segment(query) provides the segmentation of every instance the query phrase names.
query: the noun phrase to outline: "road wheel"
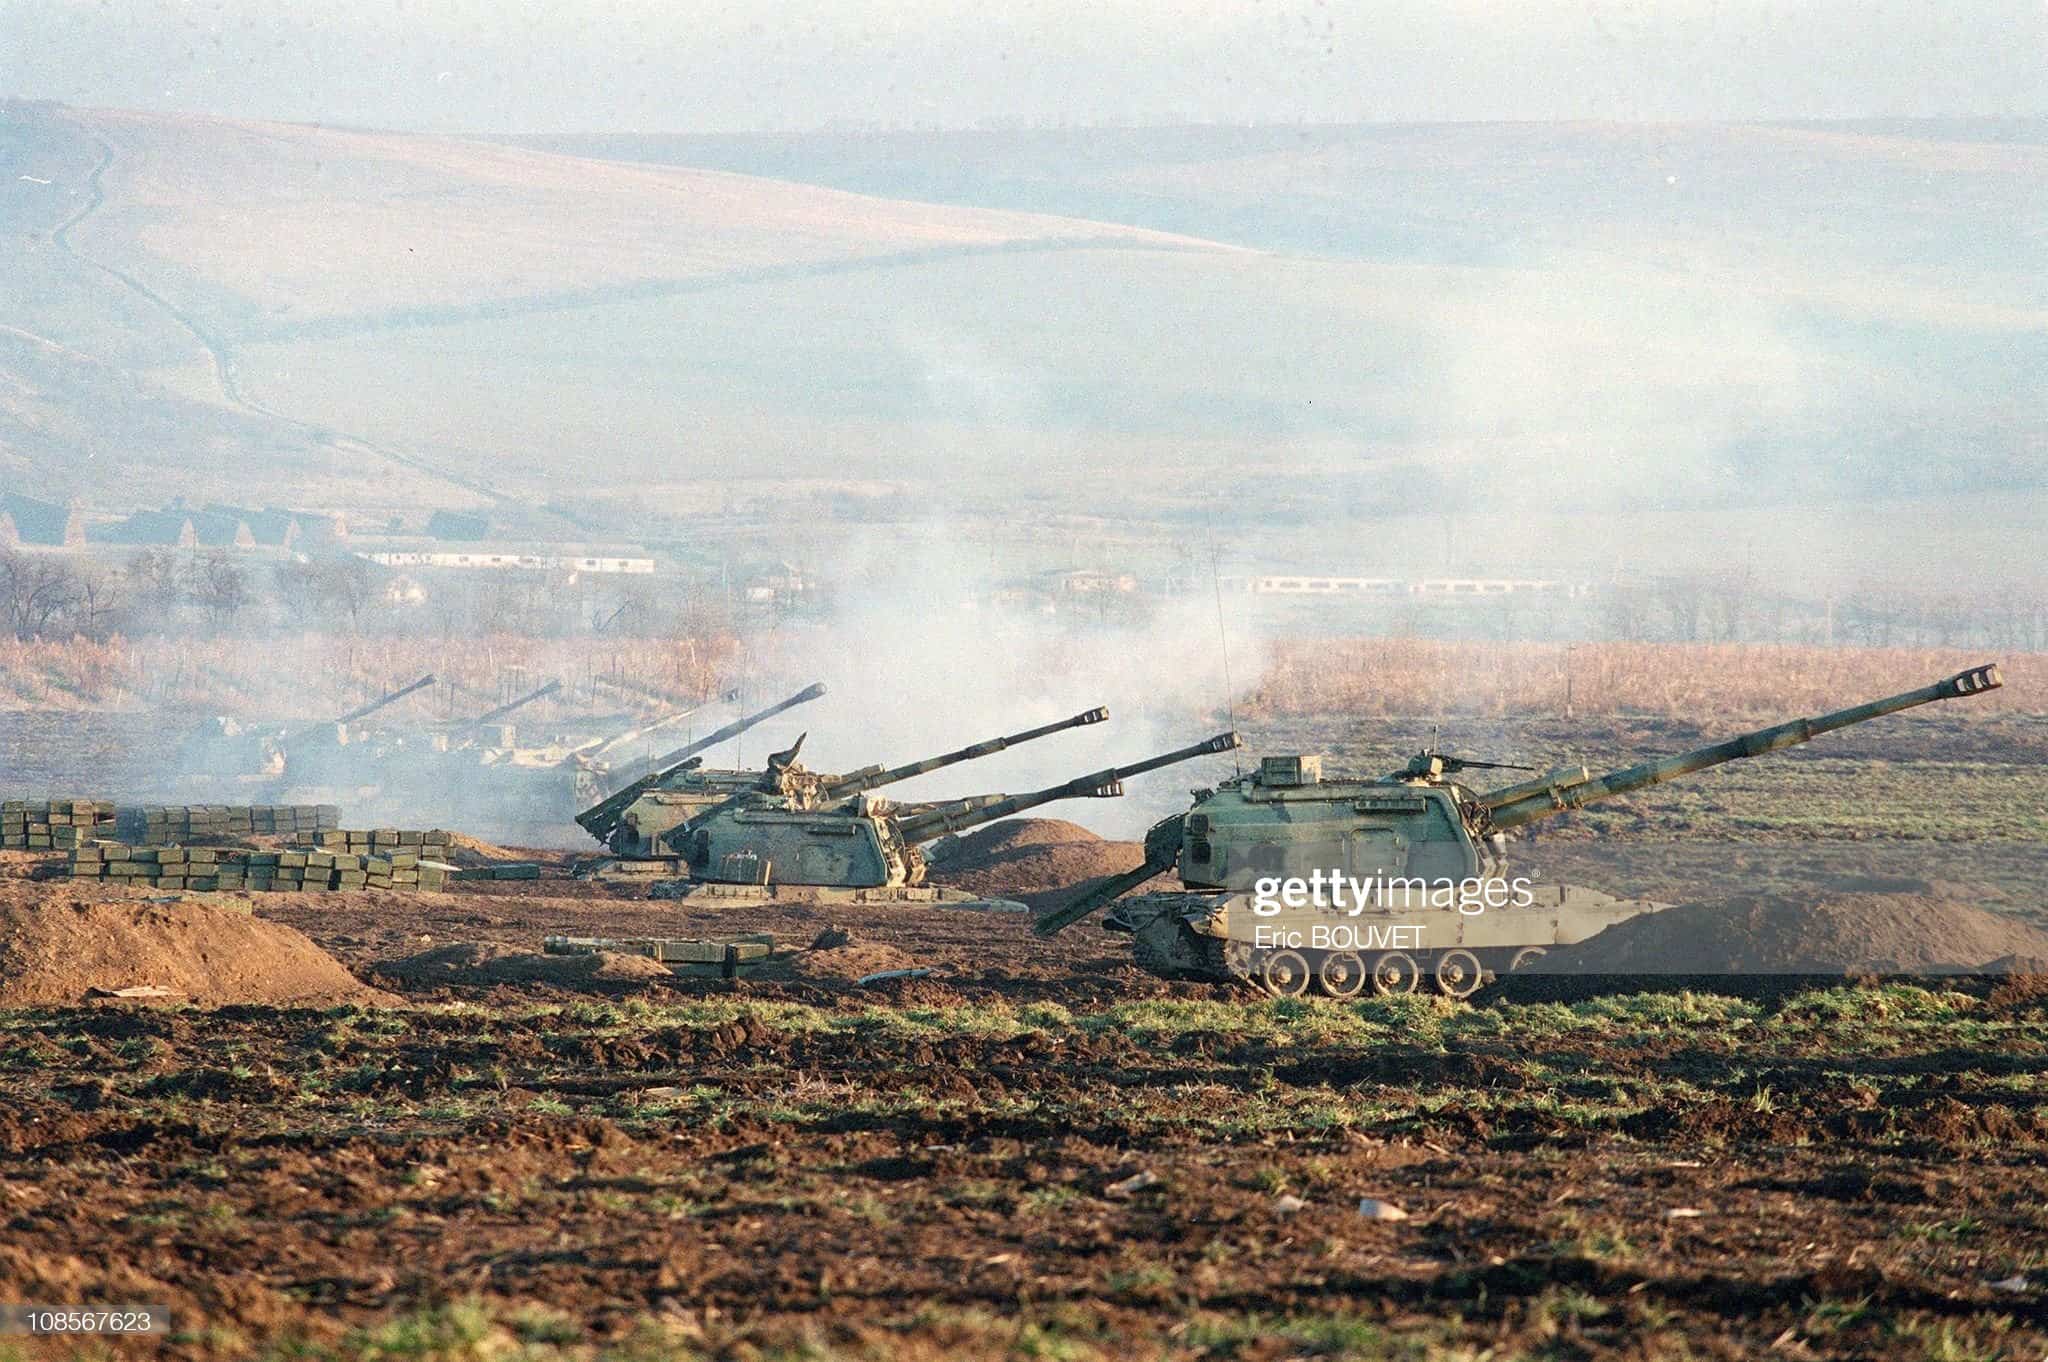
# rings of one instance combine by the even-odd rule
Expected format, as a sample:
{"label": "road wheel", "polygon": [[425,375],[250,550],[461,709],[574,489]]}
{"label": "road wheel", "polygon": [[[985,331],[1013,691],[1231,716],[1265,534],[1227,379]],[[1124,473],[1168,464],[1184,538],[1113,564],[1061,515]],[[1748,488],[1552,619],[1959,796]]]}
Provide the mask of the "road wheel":
{"label": "road wheel", "polygon": [[1484,970],[1476,956],[1464,949],[1454,949],[1439,956],[1435,964],[1434,975],[1437,988],[1445,996],[1463,999],[1475,993],[1485,982]]}
{"label": "road wheel", "polygon": [[1545,948],[1538,946],[1527,946],[1516,952],[1512,959],[1510,966],[1510,972],[1518,971],[1533,962],[1544,957],[1547,953]]}
{"label": "road wheel", "polygon": [[1299,952],[1292,950],[1280,950],[1267,954],[1260,964],[1259,978],[1264,987],[1276,997],[1289,998],[1300,996],[1308,988],[1312,975],[1305,959]]}
{"label": "road wheel", "polygon": [[1327,954],[1318,966],[1317,977],[1323,991],[1331,997],[1345,999],[1356,997],[1362,992],[1367,982],[1367,973],[1363,960],[1356,952],[1340,951]]}
{"label": "road wheel", "polygon": [[1420,974],[1414,959],[1405,952],[1391,951],[1379,955],[1373,964],[1371,983],[1375,993],[1382,996],[1390,996],[1414,993],[1418,987]]}

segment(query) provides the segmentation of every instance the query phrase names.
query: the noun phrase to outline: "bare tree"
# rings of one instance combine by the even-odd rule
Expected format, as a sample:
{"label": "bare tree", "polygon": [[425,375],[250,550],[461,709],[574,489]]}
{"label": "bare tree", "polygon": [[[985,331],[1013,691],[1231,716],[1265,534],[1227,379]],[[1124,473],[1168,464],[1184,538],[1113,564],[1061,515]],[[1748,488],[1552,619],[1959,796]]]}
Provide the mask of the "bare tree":
{"label": "bare tree", "polygon": [[1642,641],[1647,620],[1647,603],[1644,592],[1636,586],[1619,583],[1601,592],[1602,611],[1606,618],[1609,634],[1618,641]]}
{"label": "bare tree", "polygon": [[1689,579],[1670,579],[1658,587],[1658,599],[1671,619],[1674,639],[1687,642],[1698,641],[1705,598],[1699,582]]}
{"label": "bare tree", "polygon": [[191,565],[188,591],[191,597],[205,612],[216,629],[222,628],[249,603],[249,591],[246,574],[224,551],[217,551],[195,558]]}
{"label": "bare tree", "polygon": [[363,613],[376,597],[376,582],[369,561],[354,555],[345,555],[329,560],[320,566],[318,574],[319,594],[322,599],[347,614],[352,632],[359,630]]}
{"label": "bare tree", "polygon": [[1754,584],[1750,569],[1745,566],[1737,570],[1722,574],[1715,578],[1710,589],[1715,610],[1719,617],[1721,636],[1725,641],[1740,641],[1754,606]]}
{"label": "bare tree", "polygon": [[182,575],[176,554],[168,548],[149,548],[140,550],[130,559],[126,571],[132,595],[152,608],[167,611],[178,605],[183,593]]}
{"label": "bare tree", "polygon": [[79,574],[78,598],[75,609],[79,630],[91,638],[100,639],[113,632],[118,624],[122,610],[121,583],[115,575],[103,570],[90,570]]}
{"label": "bare tree", "polygon": [[318,613],[321,594],[320,571],[311,561],[293,557],[276,565],[272,573],[274,591],[286,615],[292,622],[302,626],[311,624]]}
{"label": "bare tree", "polygon": [[49,555],[0,550],[0,620],[18,639],[41,637],[72,605],[80,592],[76,575],[65,560]]}

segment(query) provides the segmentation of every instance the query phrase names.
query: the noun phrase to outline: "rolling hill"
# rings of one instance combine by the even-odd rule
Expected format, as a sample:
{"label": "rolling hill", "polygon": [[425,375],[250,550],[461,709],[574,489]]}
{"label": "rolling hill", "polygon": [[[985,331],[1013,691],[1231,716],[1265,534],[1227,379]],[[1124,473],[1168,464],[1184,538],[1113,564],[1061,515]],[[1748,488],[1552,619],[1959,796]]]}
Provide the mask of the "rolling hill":
{"label": "rolling hill", "polygon": [[1357,539],[1362,557],[1394,527],[1453,513],[1523,528],[1593,511],[1638,527],[1652,516],[1741,516],[1768,538],[1796,532],[1812,506],[1881,543],[1856,507],[1923,522],[1938,503],[2040,508],[2047,476],[2048,146],[2034,124],[1617,127],[1585,125],[1120,130],[803,137],[462,139],[11,104],[0,109],[0,234],[19,265],[0,334],[0,469],[24,490],[102,500],[110,462],[129,501],[255,487],[376,507],[555,502],[596,523],[721,511],[740,487],[896,485],[896,508],[1200,523],[1218,514]]}

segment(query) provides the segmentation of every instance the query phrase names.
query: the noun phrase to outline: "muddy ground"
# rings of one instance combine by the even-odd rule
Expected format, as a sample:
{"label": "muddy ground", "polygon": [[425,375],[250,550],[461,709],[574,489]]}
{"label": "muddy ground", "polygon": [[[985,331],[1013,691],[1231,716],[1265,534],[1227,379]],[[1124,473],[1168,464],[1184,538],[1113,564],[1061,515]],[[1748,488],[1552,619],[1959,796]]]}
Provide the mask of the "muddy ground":
{"label": "muddy ground", "polygon": [[[112,1356],[193,1358],[949,1357],[2040,1358],[2048,1355],[2048,991],[2032,981],[1854,984],[1748,999],[1697,991],[1608,995],[1569,1002],[1275,1001],[1149,978],[1126,964],[1122,940],[1087,926],[1040,944],[1017,915],[794,905],[719,912],[552,876],[539,882],[466,885],[444,894],[253,895],[256,917],[303,933],[398,1007],[76,1005],[0,1011],[0,1300],[162,1303],[176,1320],[171,1339],[108,1345]],[[2011,819],[2039,813],[2019,776],[2015,798],[1960,839],[1858,837],[1852,820],[1691,810],[1697,840],[1621,821],[1559,829],[1525,854],[1619,893],[1869,892],[1871,880],[1912,874],[1953,898],[2039,921],[2047,861]],[[531,952],[545,933],[692,935],[769,930],[786,950],[829,936],[937,971],[864,988],[792,956],[743,981],[622,977],[467,983],[378,967],[464,942]],[[1827,780],[1942,783],[1950,753],[1934,745],[1904,771],[1876,759]],[[0,1356],[104,1356],[97,1348],[0,1339]],[[1362,1198],[1399,1207],[1405,1220],[1362,1215]]]}
{"label": "muddy ground", "polygon": [[[1687,993],[1479,1007],[1420,997],[1347,1004],[1259,1001],[1135,973],[1107,934],[1082,928],[1043,948],[1018,916],[919,909],[779,907],[746,920],[799,947],[830,929],[938,967],[940,976],[865,987],[780,969],[747,981],[587,980],[563,986],[410,982],[376,965],[458,939],[529,949],[545,931],[696,933],[733,920],[554,880],[441,894],[268,896],[257,913],[307,933],[402,1007],[96,1006],[12,1011],[0,1023],[0,1284],[25,1301],[149,1301],[169,1306],[179,1331],[160,1354],[178,1357],[754,1357],[1835,1356],[2040,1357],[2048,1347],[2048,992],[2028,985],[1848,987],[1756,1002]],[[1362,1216],[1362,1198],[1398,1205],[1405,1221]]]}

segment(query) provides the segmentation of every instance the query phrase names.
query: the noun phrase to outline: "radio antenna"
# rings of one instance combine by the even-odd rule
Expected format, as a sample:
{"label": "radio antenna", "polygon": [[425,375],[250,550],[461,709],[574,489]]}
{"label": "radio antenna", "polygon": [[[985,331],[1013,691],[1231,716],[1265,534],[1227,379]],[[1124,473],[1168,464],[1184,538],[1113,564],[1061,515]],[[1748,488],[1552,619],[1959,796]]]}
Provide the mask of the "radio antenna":
{"label": "radio antenna", "polygon": [[[1238,730],[1234,707],[1234,687],[1231,680],[1227,635],[1220,586],[1220,553],[1215,534],[1213,515],[1205,506],[1205,519],[1211,560],[1212,584],[1219,638],[1219,649],[1225,692],[1225,706],[1232,734]],[[1236,755],[1238,748],[1233,748],[1233,760],[1234,774],[1241,777],[1243,773],[1240,761]]]}

